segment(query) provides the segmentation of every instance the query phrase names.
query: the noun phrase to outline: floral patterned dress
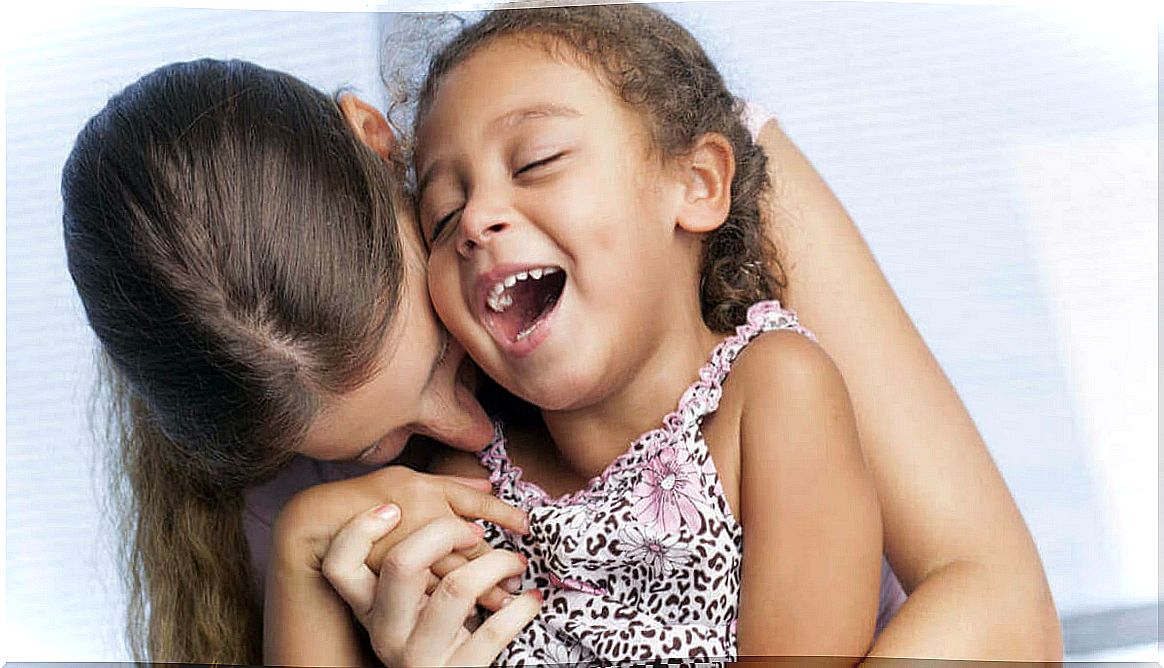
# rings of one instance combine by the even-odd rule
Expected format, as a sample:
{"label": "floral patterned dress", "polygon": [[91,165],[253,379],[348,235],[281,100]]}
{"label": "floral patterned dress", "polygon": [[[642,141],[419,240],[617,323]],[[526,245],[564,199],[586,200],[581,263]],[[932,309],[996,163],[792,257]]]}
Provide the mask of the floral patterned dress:
{"label": "floral patterned dress", "polygon": [[529,512],[530,534],[520,537],[486,524],[486,537],[494,546],[513,550],[529,558],[522,588],[538,587],[546,598],[541,612],[498,657],[498,664],[515,666],[675,660],[711,662],[736,659],[736,624],[739,600],[743,532],[731,511],[700,428],[704,417],[716,411],[731,365],[748,343],[763,332],[786,329],[813,336],[773,300],[752,305],[745,323],[717,346],[696,380],[683,394],[676,410],[664,417],[661,427],[645,433],[580,492],[553,499],[536,484],[522,479],[522,471],[510,461],[499,425],[494,441],[479,455],[500,498]]}

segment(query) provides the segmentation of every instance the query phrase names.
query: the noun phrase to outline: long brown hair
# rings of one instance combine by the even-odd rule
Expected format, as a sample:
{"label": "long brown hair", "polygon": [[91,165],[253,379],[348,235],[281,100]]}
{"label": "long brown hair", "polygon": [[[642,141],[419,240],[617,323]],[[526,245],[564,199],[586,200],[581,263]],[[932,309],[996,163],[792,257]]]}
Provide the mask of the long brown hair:
{"label": "long brown hair", "polygon": [[487,45],[501,38],[518,38],[547,51],[552,57],[569,59],[592,70],[627,104],[645,115],[652,130],[652,144],[665,158],[684,154],[704,133],[719,133],[731,141],[735,163],[729,214],[723,225],[704,237],[700,294],[703,320],[714,331],[728,332],[745,321],[747,308],[758,300],[780,298],[785,279],[777,251],[766,235],[761,215],[762,201],[769,189],[765,155],[742,120],[743,102],[729,92],[722,77],[695,38],[684,28],[658,10],[638,4],[495,10],[466,28],[441,49],[432,60],[417,97],[415,124],[420,125],[445,75]]}
{"label": "long brown hair", "polygon": [[64,233],[69,269],[108,364],[108,392],[121,494],[131,644],[137,658],[155,661],[261,663],[260,595],[255,591],[241,521],[244,488],[271,476],[285,463],[328,398],[358,386],[371,376],[400,293],[403,268],[393,206],[393,177],[387,166],[349,131],[334,100],[290,76],[241,61],[202,60],[160,67],[114,96],[80,133],[63,171]]}

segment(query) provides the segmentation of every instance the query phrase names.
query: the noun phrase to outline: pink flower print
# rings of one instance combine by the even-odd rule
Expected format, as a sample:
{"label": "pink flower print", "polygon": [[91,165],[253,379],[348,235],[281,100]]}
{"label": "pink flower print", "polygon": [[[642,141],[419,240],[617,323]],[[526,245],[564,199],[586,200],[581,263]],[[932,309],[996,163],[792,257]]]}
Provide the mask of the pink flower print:
{"label": "pink flower print", "polygon": [[679,538],[674,535],[653,535],[635,526],[620,531],[620,535],[626,555],[636,561],[647,564],[656,577],[669,576],[677,568],[686,564],[689,559],[689,555],[684,548],[679,546]]}
{"label": "pink flower print", "polygon": [[641,480],[632,491],[632,496],[638,499],[632,511],[639,520],[647,525],[661,528],[665,532],[673,532],[687,525],[697,527],[699,519],[698,505],[702,505],[698,495],[701,484],[698,468],[685,450],[678,450],[672,447],[665,447],[647,461],[643,467]]}

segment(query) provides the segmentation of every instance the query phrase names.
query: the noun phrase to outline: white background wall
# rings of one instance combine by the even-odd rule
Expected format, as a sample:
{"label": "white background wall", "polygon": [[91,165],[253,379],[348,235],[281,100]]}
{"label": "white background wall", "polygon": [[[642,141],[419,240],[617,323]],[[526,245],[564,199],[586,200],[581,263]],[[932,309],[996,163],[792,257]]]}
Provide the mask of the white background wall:
{"label": "white background wall", "polygon": [[[1060,610],[1068,616],[1157,600],[1158,144],[1157,25],[1153,16],[996,6],[810,2],[719,2],[664,5],[702,40],[735,89],[775,113],[846,204],[933,350],[967,403],[1035,535]],[[242,57],[296,74],[326,90],[350,84],[380,100],[376,67],[379,29],[393,19],[376,15],[158,9],[45,10],[8,29],[6,81],[7,633],[3,659],[24,661],[117,660],[128,658],[119,641],[122,595],[113,577],[93,468],[98,452],[86,422],[93,345],[64,267],[60,236],[59,172],[74,135],[108,96],[158,64],[201,56]],[[1153,659],[1154,647],[1130,656]]]}

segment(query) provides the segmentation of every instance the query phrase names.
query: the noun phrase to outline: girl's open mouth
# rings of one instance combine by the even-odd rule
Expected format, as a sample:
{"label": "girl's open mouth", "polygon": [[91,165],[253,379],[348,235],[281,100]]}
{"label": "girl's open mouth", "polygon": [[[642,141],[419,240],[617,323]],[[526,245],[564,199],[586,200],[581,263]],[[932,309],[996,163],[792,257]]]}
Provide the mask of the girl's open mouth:
{"label": "girl's open mouth", "polygon": [[547,320],[557,304],[564,290],[567,272],[556,266],[536,266],[518,270],[508,271],[485,286],[482,309],[483,320],[495,338],[507,349],[519,353],[532,351],[537,342],[531,338]]}

